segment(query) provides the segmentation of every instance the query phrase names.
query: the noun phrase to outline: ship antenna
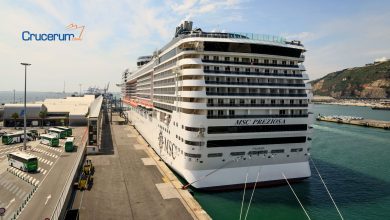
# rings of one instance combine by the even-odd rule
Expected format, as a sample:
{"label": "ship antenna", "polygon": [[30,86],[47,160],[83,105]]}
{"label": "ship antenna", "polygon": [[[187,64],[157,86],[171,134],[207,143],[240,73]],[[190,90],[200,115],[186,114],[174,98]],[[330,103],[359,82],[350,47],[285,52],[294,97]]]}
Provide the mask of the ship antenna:
{"label": "ship antenna", "polygon": [[311,220],[311,219],[308,214],[306,210],[299,199],[292,187],[289,182],[284,173],[282,173],[282,175],[286,181],[289,187],[292,191],[295,197],[303,210],[308,219]]}
{"label": "ship antenna", "polygon": [[310,156],[310,159],[316,171],[320,178],[320,179],[324,186],[327,192],[335,207],[341,219],[344,220],[344,219],[340,211],[333,198],[324,181],[312,158]]}

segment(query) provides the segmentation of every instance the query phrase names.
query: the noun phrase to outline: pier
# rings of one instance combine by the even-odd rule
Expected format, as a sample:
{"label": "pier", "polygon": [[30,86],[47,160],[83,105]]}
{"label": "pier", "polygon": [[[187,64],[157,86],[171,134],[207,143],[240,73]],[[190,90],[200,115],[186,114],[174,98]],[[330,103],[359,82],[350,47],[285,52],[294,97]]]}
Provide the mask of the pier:
{"label": "pier", "polygon": [[321,116],[317,117],[318,122],[319,121],[331,122],[345,124],[362,126],[367,127],[377,128],[386,129],[390,129],[390,121],[386,121],[367,119],[362,119],[351,117],[343,117],[325,116]]}
{"label": "pier", "polygon": [[183,191],[181,183],[173,173],[167,166],[148,145],[139,133],[131,126],[126,123],[124,119],[119,117],[118,114],[113,114],[111,124],[107,121],[103,122],[102,142],[100,154],[87,156],[95,166],[94,183],[90,190],[81,191],[77,191],[72,206],[72,210],[78,210],[80,219],[133,219],[137,220],[156,219],[211,219],[187,189]]}

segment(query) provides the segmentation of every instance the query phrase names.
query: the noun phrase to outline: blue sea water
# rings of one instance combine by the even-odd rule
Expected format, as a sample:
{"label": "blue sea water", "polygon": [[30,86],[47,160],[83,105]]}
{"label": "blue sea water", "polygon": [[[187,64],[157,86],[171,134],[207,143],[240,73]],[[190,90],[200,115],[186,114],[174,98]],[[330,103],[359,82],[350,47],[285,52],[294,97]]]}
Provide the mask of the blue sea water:
{"label": "blue sea water", "polygon": [[[311,155],[345,219],[363,220],[382,219],[390,219],[390,131],[386,130],[325,122],[316,122],[314,126],[314,133],[312,144]],[[307,218],[289,187],[285,185],[271,188],[256,188],[247,219],[285,220],[303,219]],[[302,182],[291,185],[294,189],[311,219],[325,220],[334,219],[340,219],[337,212],[323,186],[318,175],[312,165],[312,177]],[[226,192],[194,192],[195,197],[213,219],[235,220],[240,219],[240,213],[243,190]],[[390,120],[390,111],[372,110],[367,107],[360,107],[329,105],[315,105],[313,110],[315,115],[347,115],[360,116],[365,118],[383,120]],[[252,190],[248,190],[246,196],[243,211],[245,215]]]}

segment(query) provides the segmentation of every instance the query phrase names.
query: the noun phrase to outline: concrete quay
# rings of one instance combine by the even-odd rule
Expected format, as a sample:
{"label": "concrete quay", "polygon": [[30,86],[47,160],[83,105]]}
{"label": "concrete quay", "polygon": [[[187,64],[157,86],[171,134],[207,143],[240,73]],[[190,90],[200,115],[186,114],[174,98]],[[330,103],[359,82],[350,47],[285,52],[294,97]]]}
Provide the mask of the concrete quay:
{"label": "concrete quay", "polygon": [[128,219],[132,220],[161,219],[211,219],[189,192],[181,189],[182,185],[169,168],[160,160],[158,156],[133,127],[129,125],[124,124],[122,119],[114,114],[112,125],[104,121],[102,135],[101,154],[97,155],[88,155],[86,158],[91,160],[95,167],[94,179],[92,189],[84,191],[77,191],[72,206],[73,209],[79,209],[79,215],[80,219]]}
{"label": "concrete quay", "polygon": [[324,117],[317,117],[317,120],[320,121],[331,122],[345,124],[362,126],[369,127],[385,129],[390,129],[390,121],[385,121],[366,119],[362,119],[356,120],[352,119],[348,120],[344,120],[336,118]]}

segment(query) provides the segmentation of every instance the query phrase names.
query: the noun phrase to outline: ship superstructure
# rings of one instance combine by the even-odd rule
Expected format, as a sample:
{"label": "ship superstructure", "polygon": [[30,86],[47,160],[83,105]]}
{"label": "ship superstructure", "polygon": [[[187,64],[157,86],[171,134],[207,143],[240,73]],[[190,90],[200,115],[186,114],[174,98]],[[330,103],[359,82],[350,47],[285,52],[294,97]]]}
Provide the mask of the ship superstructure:
{"label": "ship superstructure", "polygon": [[204,32],[200,29],[192,29],[192,22],[185,22],[177,27],[173,40],[150,56],[140,57],[137,63],[138,68],[131,72],[127,70],[123,73],[122,93],[124,102],[129,106],[128,116],[131,122],[160,156],[162,160],[196,188],[216,189],[241,187],[246,183],[250,185],[258,181],[258,186],[285,182],[284,175],[292,181],[306,178],[311,175],[308,162],[313,118],[310,111],[311,86],[304,81],[309,79],[303,67],[305,47],[298,41],[289,42],[280,37],[253,34]]}

